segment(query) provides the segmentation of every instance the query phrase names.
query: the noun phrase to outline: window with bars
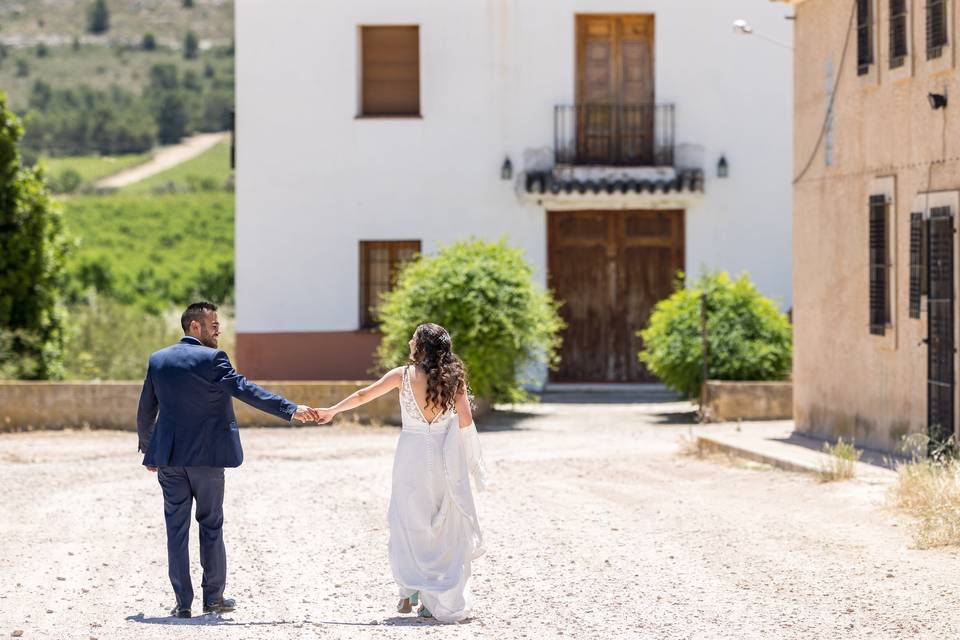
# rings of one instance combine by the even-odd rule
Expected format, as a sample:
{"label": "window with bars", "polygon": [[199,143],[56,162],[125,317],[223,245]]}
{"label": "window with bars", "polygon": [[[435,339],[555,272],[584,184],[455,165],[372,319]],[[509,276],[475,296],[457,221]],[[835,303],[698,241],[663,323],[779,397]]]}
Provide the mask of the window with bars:
{"label": "window with bars", "polygon": [[857,63],[858,75],[863,75],[869,72],[869,65],[873,63],[873,39],[871,7],[873,0],[857,0]]}
{"label": "window with bars", "polygon": [[947,11],[946,0],[927,0],[926,9],[926,30],[927,44],[926,48],[928,60],[940,57],[944,46],[946,46],[948,40],[947,25]]}
{"label": "window with bars", "polygon": [[890,68],[896,68],[903,65],[908,52],[907,37],[907,4],[906,0],[890,0],[890,50],[889,54],[890,62],[889,64]]}
{"label": "window with bars", "polygon": [[380,296],[393,288],[400,270],[420,252],[422,243],[418,240],[405,240],[401,241],[360,241],[360,328],[377,328],[380,323],[376,313],[380,303]]}
{"label": "window with bars", "polygon": [[361,28],[361,114],[365,116],[420,116],[419,51],[419,26],[366,26]]}
{"label": "window with bars", "polygon": [[910,263],[909,286],[909,318],[920,318],[922,297],[927,293],[926,263],[927,255],[927,233],[928,225],[920,212],[912,212],[910,220]]}
{"label": "window with bars", "polygon": [[888,207],[885,195],[871,195],[869,199],[869,302],[870,334],[883,335],[890,320],[888,238]]}

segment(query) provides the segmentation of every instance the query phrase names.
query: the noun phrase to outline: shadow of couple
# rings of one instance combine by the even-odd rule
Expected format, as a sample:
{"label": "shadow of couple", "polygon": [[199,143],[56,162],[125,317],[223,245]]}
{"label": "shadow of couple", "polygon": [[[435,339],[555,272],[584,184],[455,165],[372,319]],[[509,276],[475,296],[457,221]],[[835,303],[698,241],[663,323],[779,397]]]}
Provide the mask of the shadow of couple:
{"label": "shadow of couple", "polygon": [[435,621],[414,616],[396,616],[382,620],[378,620],[367,622],[358,622],[323,620],[287,620],[238,622],[221,614],[210,613],[190,618],[178,618],[174,616],[154,617],[148,617],[142,612],[135,615],[126,616],[125,621],[145,624],[183,626],[292,626],[301,627],[335,625],[340,626],[370,627],[381,626],[417,626],[439,624]]}

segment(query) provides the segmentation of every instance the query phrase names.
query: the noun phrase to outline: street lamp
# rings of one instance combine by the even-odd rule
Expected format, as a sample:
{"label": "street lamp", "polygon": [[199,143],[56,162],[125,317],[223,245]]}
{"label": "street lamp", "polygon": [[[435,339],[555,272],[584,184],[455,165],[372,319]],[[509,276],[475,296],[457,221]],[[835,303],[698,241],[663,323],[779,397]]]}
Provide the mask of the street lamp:
{"label": "street lamp", "polygon": [[757,37],[770,42],[786,49],[793,50],[793,46],[769,37],[755,31],[751,25],[745,19],[736,19],[733,23],[733,29],[735,34],[749,35],[753,35]]}

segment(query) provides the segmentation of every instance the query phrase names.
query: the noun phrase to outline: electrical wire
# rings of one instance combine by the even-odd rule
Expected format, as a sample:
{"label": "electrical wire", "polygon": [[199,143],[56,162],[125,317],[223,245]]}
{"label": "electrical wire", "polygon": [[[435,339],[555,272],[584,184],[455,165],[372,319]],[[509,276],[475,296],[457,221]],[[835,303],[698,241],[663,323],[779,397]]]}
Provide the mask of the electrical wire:
{"label": "electrical wire", "polygon": [[844,74],[844,63],[847,53],[857,9],[857,0],[853,0],[847,31],[845,37],[837,74],[827,107],[826,113],[814,148],[809,158],[804,167],[793,180],[793,184],[799,182],[811,167],[823,140],[829,123],[832,116],[832,109],[841,80]]}

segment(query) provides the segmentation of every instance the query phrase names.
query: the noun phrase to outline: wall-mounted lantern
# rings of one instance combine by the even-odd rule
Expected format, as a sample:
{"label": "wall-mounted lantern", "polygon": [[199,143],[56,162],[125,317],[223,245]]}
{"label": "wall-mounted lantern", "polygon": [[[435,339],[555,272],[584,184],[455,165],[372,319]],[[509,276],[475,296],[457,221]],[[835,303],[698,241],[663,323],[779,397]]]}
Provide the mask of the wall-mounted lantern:
{"label": "wall-mounted lantern", "polygon": [[928,100],[930,105],[933,110],[936,110],[947,106],[947,99],[946,90],[943,94],[934,93],[928,93]]}
{"label": "wall-mounted lantern", "polygon": [[512,174],[513,170],[511,161],[507,155],[504,161],[501,168],[501,180],[508,180],[512,179]]}
{"label": "wall-mounted lantern", "polygon": [[728,163],[725,157],[722,154],[717,164],[717,178],[724,178],[728,177]]}

